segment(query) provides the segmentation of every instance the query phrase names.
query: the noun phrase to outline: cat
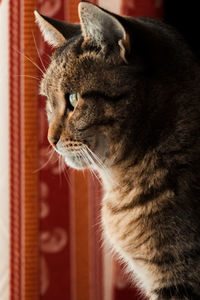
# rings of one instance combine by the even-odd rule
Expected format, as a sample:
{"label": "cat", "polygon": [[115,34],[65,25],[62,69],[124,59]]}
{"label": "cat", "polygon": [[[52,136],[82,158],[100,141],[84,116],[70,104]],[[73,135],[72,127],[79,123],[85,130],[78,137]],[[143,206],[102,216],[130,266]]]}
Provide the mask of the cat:
{"label": "cat", "polygon": [[47,97],[47,114],[49,123],[48,140],[57,152],[63,156],[68,166],[77,169],[89,169],[97,171],[102,181],[104,192],[102,203],[102,225],[105,239],[123,260],[145,295],[152,300],[177,299],[200,299],[200,144],[200,69],[199,62],[182,37],[169,26],[161,22],[145,18],[124,17],[114,14],[88,2],[80,2],[79,7],[80,24],[72,24],[47,17],[35,12],[36,20],[46,41],[55,48],[50,64],[41,82],[41,93]]}

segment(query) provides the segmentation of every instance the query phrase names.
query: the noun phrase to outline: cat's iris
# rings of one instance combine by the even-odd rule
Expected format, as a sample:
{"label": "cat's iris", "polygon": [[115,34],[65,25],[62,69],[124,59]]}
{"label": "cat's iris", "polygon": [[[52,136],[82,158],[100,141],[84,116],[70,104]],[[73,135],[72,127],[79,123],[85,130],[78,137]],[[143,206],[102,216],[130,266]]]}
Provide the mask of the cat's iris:
{"label": "cat's iris", "polygon": [[75,108],[78,102],[79,98],[79,94],[77,93],[72,93],[74,94],[69,94],[69,101],[73,108]]}

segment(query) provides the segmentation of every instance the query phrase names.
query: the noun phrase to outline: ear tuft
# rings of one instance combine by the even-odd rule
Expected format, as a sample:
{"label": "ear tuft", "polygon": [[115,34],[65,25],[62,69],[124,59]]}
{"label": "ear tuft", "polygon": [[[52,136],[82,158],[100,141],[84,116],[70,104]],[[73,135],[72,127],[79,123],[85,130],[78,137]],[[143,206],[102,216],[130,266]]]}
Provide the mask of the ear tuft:
{"label": "ear tuft", "polygon": [[51,45],[55,47],[58,47],[62,45],[66,42],[66,40],[62,33],[60,32],[49,22],[51,19],[44,16],[40,14],[35,10],[34,12],[35,16],[36,23],[38,24],[41,31],[46,42]]}

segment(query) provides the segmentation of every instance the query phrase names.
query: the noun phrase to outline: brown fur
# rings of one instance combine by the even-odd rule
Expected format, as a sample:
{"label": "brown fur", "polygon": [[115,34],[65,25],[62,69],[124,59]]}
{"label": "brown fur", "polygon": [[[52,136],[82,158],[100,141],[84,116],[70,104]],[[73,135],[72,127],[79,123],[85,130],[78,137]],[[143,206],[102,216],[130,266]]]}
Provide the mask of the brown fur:
{"label": "brown fur", "polygon": [[[170,28],[163,24],[152,20],[144,19],[124,18],[110,14],[122,24],[129,37],[128,45],[119,47],[120,43],[109,45],[109,41],[103,41],[103,47],[99,43],[99,36],[96,44],[83,34],[78,33],[56,50],[41,84],[41,93],[46,94],[52,113],[47,107],[49,120],[49,140],[58,152],[64,156],[68,164],[79,169],[92,168],[98,171],[102,180],[105,192],[102,207],[102,222],[105,238],[126,262],[129,270],[134,273],[145,294],[151,299],[200,299],[200,169],[200,71],[199,64],[182,38]],[[79,100],[75,109],[67,113],[67,95],[75,92],[79,93]],[[80,151],[84,148],[84,154]]]}

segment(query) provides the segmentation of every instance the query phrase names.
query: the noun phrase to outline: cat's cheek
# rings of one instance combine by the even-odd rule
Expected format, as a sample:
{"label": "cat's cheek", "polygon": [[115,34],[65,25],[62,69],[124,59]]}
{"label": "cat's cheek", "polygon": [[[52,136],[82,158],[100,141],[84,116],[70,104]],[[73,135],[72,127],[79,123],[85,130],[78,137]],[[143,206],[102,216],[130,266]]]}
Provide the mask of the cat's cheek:
{"label": "cat's cheek", "polygon": [[109,148],[109,143],[108,139],[104,133],[100,132],[94,134],[94,149],[92,149],[95,154],[97,155],[104,161],[109,158],[110,154]]}

